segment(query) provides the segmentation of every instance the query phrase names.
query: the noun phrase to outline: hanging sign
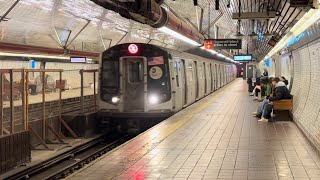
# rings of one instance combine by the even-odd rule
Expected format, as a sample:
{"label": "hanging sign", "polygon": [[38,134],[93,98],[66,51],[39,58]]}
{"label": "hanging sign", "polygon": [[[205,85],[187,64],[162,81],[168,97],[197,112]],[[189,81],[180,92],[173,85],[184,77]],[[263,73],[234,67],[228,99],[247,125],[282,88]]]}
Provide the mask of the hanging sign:
{"label": "hanging sign", "polygon": [[241,39],[205,39],[204,44],[205,49],[210,50],[214,50],[231,49],[241,49],[242,47],[242,43]]}
{"label": "hanging sign", "polygon": [[274,38],[271,38],[268,43],[271,47],[276,47],[274,46],[278,43],[277,42]]}

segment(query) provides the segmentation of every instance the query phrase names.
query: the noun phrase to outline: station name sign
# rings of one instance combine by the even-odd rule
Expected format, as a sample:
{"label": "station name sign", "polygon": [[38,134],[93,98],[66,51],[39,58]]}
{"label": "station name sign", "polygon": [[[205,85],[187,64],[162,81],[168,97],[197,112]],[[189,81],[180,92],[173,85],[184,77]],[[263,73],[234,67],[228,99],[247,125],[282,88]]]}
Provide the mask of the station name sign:
{"label": "station name sign", "polygon": [[241,39],[205,39],[204,44],[205,49],[210,50],[214,50],[231,49],[241,49],[242,47],[242,43]]}

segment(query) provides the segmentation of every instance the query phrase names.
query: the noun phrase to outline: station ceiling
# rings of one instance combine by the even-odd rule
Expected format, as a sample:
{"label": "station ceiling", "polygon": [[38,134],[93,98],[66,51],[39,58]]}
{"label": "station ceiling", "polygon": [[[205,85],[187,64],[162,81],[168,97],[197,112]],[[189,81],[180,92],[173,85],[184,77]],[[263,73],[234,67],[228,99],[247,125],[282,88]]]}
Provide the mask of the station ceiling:
{"label": "station ceiling", "polygon": [[[20,0],[19,2],[0,24],[0,42],[4,42],[28,45],[40,46],[54,48],[59,48],[66,45],[68,49],[93,52],[102,52],[107,48],[119,43],[132,42],[139,42],[150,43],[172,49],[185,50],[193,47],[186,43],[147,25],[123,18],[118,14],[110,10],[107,10],[95,4],[89,0],[73,1],[75,0]],[[241,32],[248,36],[253,30],[259,35],[257,39],[252,39],[247,36],[243,38],[243,44],[241,52],[253,54],[258,59],[263,58],[272,48],[268,45],[269,37],[262,36],[268,30],[275,35],[279,39],[302,17],[306,10],[292,7],[289,6],[288,0],[241,0],[241,12],[261,12],[269,10],[274,10],[278,13],[277,17],[269,21],[268,27],[265,20],[258,21],[244,20],[241,21]],[[233,38],[237,31],[237,21],[231,18],[232,13],[238,12],[239,6],[239,0],[220,0],[220,5],[219,10],[215,10],[215,0],[198,0],[198,6],[194,7],[193,0],[165,0],[163,5],[172,10],[191,25],[197,27],[201,24],[203,34],[207,37],[213,38],[215,33],[215,28],[211,27],[209,32],[208,26],[214,22],[218,28],[218,38]],[[17,0],[0,0],[0,16],[3,16]],[[203,20],[199,21],[202,8],[203,10]]]}

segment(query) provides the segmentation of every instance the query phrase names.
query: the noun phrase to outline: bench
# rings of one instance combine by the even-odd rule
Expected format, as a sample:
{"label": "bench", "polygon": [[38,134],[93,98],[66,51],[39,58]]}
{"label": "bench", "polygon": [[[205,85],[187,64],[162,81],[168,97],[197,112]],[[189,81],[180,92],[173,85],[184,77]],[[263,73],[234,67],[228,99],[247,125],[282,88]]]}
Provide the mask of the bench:
{"label": "bench", "polygon": [[273,101],[273,112],[276,116],[273,117],[273,121],[288,121],[290,118],[289,110],[290,112],[293,108],[293,99],[284,99],[282,100],[277,100]]}

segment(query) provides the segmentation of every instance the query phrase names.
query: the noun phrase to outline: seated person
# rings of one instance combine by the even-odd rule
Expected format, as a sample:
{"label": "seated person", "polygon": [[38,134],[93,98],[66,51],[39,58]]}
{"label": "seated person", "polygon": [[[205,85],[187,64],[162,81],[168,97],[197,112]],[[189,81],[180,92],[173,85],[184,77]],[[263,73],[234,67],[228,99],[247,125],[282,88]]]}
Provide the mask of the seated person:
{"label": "seated person", "polygon": [[272,79],[274,78],[269,77],[271,78],[269,78],[265,81],[264,82],[262,85],[263,88],[261,92],[261,99],[258,101],[261,102],[266,98],[264,97],[269,97],[272,93],[272,87],[273,89],[272,83]]}
{"label": "seated person", "polygon": [[266,86],[268,83],[269,78],[267,77],[261,77],[260,80],[261,86],[260,84],[255,86],[255,87],[251,95],[251,96],[255,96],[254,100],[258,100],[258,93],[261,92],[261,98],[262,100],[265,95],[266,91]]}
{"label": "seated person", "polygon": [[272,101],[276,100],[287,99],[291,99],[292,97],[292,96],[287,88],[285,83],[281,81],[280,82],[280,78],[276,77],[272,79],[272,84],[274,87],[273,95],[272,93],[269,98],[268,95],[260,104],[257,111],[252,114],[257,117],[261,117],[262,118],[258,121],[268,122],[268,118],[269,120],[271,118],[272,106]]}
{"label": "seated person", "polygon": [[281,77],[280,78],[281,82],[282,80],[287,86],[289,84],[288,80],[283,76]]}

